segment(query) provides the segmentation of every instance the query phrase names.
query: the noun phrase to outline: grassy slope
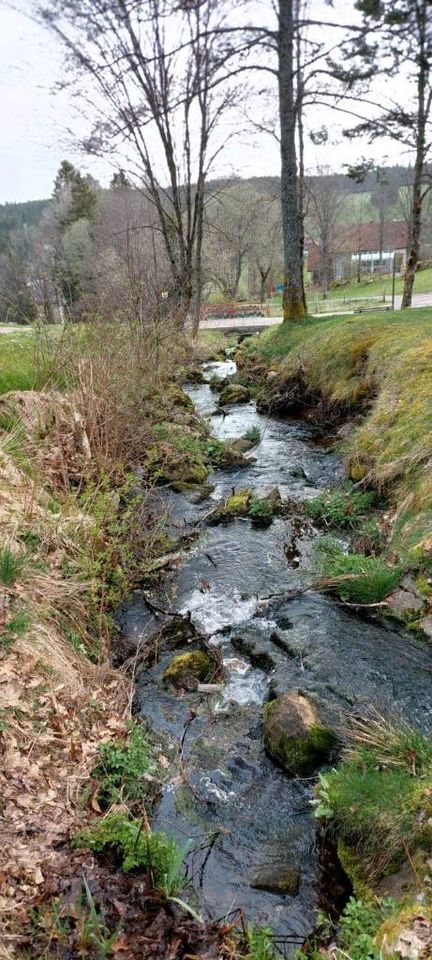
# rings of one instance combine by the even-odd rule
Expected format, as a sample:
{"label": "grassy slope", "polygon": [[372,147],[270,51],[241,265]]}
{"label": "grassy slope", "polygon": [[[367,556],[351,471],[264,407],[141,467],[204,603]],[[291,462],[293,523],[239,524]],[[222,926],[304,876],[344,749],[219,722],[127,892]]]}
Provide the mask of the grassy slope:
{"label": "grassy slope", "polygon": [[267,390],[280,390],[291,375],[302,368],[308,381],[331,404],[355,405],[364,396],[374,397],[369,414],[346,442],[345,451],[348,468],[357,480],[367,475],[369,482],[388,493],[397,510],[393,538],[394,547],[398,553],[419,546],[432,553],[432,474],[430,468],[432,421],[432,381],[430,375],[432,359],[432,307],[400,312],[369,314],[365,316],[307,320],[293,327],[272,329],[261,335],[258,345],[259,355],[280,374]]}

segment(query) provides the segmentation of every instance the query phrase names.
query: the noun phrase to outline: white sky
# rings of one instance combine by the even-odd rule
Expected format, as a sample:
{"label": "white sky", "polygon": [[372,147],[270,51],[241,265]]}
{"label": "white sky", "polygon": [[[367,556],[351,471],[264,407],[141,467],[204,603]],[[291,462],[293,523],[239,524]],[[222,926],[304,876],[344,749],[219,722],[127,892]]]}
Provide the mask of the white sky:
{"label": "white sky", "polygon": [[[53,86],[62,76],[62,50],[53,36],[23,14],[0,1],[0,203],[43,198],[51,194],[54,177],[61,160],[67,157],[84,171],[91,173],[105,186],[112,175],[112,165],[102,160],[91,159],[80,154],[67,130],[72,127],[77,136],[85,131],[78,106],[70,101],[66,94],[53,94]],[[323,147],[316,147],[307,139],[306,163],[309,170],[322,166],[341,171],[343,163],[352,162],[364,155],[393,162],[407,163],[408,159],[397,146],[382,142],[372,148],[365,144],[344,142],[332,114],[321,109],[311,119],[311,126],[319,127],[325,122],[331,130],[330,141]],[[271,137],[244,134],[224,152],[214,174],[237,174],[247,176],[279,173],[278,145]],[[341,16],[344,21],[348,20],[351,3],[335,0],[333,16]],[[330,15],[324,0],[311,0],[312,13]],[[257,7],[263,8],[262,0],[257,0]],[[22,1],[25,10],[27,0]]]}

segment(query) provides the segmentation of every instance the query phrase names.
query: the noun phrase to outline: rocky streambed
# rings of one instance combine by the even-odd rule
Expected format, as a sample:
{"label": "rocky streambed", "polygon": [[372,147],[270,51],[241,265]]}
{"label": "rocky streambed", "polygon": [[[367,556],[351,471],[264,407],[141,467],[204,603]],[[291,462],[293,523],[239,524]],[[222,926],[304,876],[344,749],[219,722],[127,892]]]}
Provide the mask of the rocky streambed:
{"label": "rocky streambed", "polygon": [[[215,505],[237,489],[251,488],[257,497],[277,487],[282,497],[301,501],[340,481],[343,469],[337,456],[314,444],[307,425],[257,414],[255,403],[238,403],[215,412],[215,399],[208,382],[188,388],[198,412],[210,421],[214,434],[221,439],[239,438],[255,426],[262,437],[243,468],[213,473],[214,492],[204,500],[196,492],[163,494],[170,509],[172,531],[179,537],[200,527],[201,533],[186,553],[182,563],[151,598],[138,591],[119,613],[123,631],[141,648],[146,662],[136,684],[136,708],[165,746],[170,765],[153,824],[185,844],[189,883],[185,898],[204,916],[222,920],[240,910],[253,925],[268,925],[288,951],[303,942],[313,928],[323,868],[310,801],[314,775],[306,763],[301,776],[293,777],[269,755],[264,746],[263,723],[269,701],[288,693],[310,707],[323,729],[338,730],[350,714],[366,715],[372,709],[402,717],[426,731],[432,731],[432,675],[430,647],[394,622],[360,617],[312,589],[311,557],[318,533],[302,516],[277,517],[269,527],[257,527],[248,517],[213,526],[205,522]],[[213,375],[226,376],[236,370],[232,361],[205,365],[206,381]],[[326,878],[330,900],[340,895],[337,878]],[[330,763],[337,749],[331,738],[325,745]]]}

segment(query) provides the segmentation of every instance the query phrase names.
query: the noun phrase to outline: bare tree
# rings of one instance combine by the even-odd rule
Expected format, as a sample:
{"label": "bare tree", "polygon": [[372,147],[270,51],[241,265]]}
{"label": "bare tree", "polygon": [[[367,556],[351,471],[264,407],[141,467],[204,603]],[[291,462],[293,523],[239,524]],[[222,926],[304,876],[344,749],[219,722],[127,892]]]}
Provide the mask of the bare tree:
{"label": "bare tree", "polygon": [[217,284],[227,299],[235,299],[238,295],[241,278],[249,255],[253,247],[258,215],[257,205],[260,197],[250,183],[239,182],[228,185],[207,201],[205,218],[206,230],[205,255],[206,277]]}
{"label": "bare tree", "polygon": [[306,189],[308,201],[308,215],[307,220],[310,233],[318,248],[321,261],[320,280],[324,293],[328,292],[333,276],[335,255],[341,250],[341,232],[339,228],[342,221],[346,203],[346,196],[333,184],[328,170],[320,169],[317,177],[311,177],[306,180]]}
{"label": "bare tree", "polygon": [[128,175],[142,186],[153,203],[171,272],[173,302],[183,323],[194,302],[197,321],[202,287],[201,265],[205,183],[212,162],[224,143],[216,134],[221,117],[231,107],[234,93],[226,79],[226,60],[231,54],[223,41],[224,5],[210,0],[184,0],[175,5],[169,0],[47,0],[38,5],[39,16],[64,44],[75,69],[74,85],[78,75],[84,82],[83,96],[98,119],[86,144],[88,150],[98,153],[110,149],[127,157]]}

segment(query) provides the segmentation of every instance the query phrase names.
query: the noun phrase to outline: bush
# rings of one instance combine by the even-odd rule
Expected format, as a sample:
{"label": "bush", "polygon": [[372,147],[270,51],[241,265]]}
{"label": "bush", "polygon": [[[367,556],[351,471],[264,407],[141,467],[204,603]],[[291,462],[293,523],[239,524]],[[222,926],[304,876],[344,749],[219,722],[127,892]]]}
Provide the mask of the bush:
{"label": "bush", "polygon": [[132,722],[128,739],[124,741],[111,741],[101,744],[99,748],[99,760],[93,772],[93,777],[100,780],[98,799],[104,808],[123,799],[133,802],[140,800],[145,792],[145,778],[155,767],[152,755],[152,750],[144,735],[142,727]]}
{"label": "bush", "polygon": [[357,604],[371,604],[383,601],[398,583],[403,573],[402,568],[391,568],[378,558],[374,556],[367,556],[363,554],[345,554],[339,542],[323,537],[316,549],[318,566],[323,577],[317,585],[322,588],[332,590],[342,601]]}
{"label": "bush", "polygon": [[329,490],[324,492],[305,504],[305,512],[315,521],[325,526],[332,526],[342,528],[356,528],[373,506],[375,499],[375,493],[368,491],[360,491],[353,489],[346,490]]}
{"label": "bush", "polygon": [[120,857],[122,862],[122,869],[126,872],[136,869],[150,872],[155,887],[160,890],[168,897],[175,895],[182,888],[185,879],[183,860],[186,850],[180,848],[175,840],[160,832],[147,832],[140,819],[129,819],[125,814],[120,812],[95,821],[88,828],[77,833],[74,838],[74,845],[88,848],[96,852],[112,851]]}
{"label": "bush", "polygon": [[26,557],[13,552],[9,547],[0,548],[0,581],[4,586],[9,587],[13,586],[17,578],[22,571],[26,564]]}
{"label": "bush", "polygon": [[261,431],[257,426],[253,426],[247,430],[242,439],[246,440],[256,445],[260,442],[261,438]]}
{"label": "bush", "polygon": [[272,504],[268,498],[264,498],[252,497],[248,510],[248,516],[256,523],[265,526],[270,524],[273,518],[273,508]]}
{"label": "bush", "polygon": [[338,838],[359,856],[365,882],[375,882],[389,867],[395,867],[421,845],[431,843],[432,787],[432,741],[418,731],[402,725],[398,727],[380,718],[372,721],[360,721],[351,733],[352,744],[346,760],[338,769],[320,775],[314,803],[316,816],[331,820]]}

